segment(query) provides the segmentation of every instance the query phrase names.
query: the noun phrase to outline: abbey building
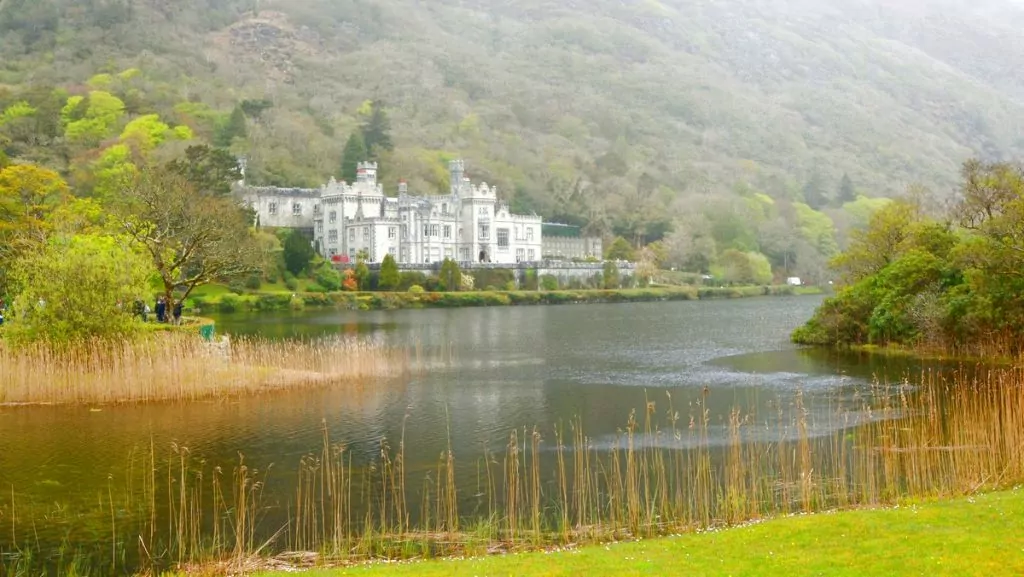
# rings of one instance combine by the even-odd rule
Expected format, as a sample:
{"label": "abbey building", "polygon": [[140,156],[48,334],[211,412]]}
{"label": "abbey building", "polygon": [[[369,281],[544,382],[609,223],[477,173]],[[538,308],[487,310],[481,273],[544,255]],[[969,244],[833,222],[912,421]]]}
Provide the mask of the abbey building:
{"label": "abbey building", "polygon": [[497,189],[484,183],[475,186],[465,175],[463,161],[450,162],[450,190],[446,195],[410,196],[405,183],[400,183],[397,197],[388,197],[377,180],[377,163],[359,163],[357,180],[351,184],[334,180],[318,189],[290,189],[271,187],[248,187],[243,190],[244,200],[255,210],[260,226],[298,228],[311,235],[315,246],[322,255],[336,262],[352,262],[364,250],[369,262],[378,263],[389,253],[401,264],[431,264],[451,259],[464,263],[514,264],[540,261],[545,256],[542,245],[542,220],[540,216],[511,214],[507,204],[497,199]]}

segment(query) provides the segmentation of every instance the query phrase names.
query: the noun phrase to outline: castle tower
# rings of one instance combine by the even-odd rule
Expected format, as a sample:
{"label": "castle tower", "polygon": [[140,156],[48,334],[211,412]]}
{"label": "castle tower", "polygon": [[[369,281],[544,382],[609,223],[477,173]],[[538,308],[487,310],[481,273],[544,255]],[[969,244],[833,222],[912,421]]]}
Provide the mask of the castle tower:
{"label": "castle tower", "polygon": [[357,164],[357,183],[366,183],[373,187],[376,187],[377,181],[377,162],[361,162]]}

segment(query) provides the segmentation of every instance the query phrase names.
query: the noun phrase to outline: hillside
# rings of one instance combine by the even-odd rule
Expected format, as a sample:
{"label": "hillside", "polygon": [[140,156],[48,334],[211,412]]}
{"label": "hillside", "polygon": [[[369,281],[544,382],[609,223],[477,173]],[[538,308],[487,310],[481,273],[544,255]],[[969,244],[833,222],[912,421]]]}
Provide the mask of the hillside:
{"label": "hillside", "polygon": [[[313,185],[339,172],[341,152],[364,100],[379,99],[386,103],[396,148],[381,159],[385,182],[408,178],[414,191],[445,186],[444,160],[457,155],[467,158],[474,177],[497,184],[518,208],[589,224],[593,229],[653,240],[694,207],[762,193],[779,202],[808,200],[817,209],[851,200],[837,199],[844,174],[864,196],[891,196],[918,182],[946,194],[955,182],[960,163],[968,157],[1019,158],[1024,151],[1024,43],[1018,42],[1024,11],[1020,0],[980,0],[969,4],[947,0],[589,0],[123,0],[0,0],[0,86],[57,85],[79,87],[95,73],[137,68],[143,72],[141,112],[152,109],[209,137],[240,100],[268,99],[273,106],[250,117],[247,137],[232,147],[250,158],[250,178],[263,183]],[[840,231],[852,221],[840,211],[830,214]],[[757,243],[726,243],[756,251]]]}

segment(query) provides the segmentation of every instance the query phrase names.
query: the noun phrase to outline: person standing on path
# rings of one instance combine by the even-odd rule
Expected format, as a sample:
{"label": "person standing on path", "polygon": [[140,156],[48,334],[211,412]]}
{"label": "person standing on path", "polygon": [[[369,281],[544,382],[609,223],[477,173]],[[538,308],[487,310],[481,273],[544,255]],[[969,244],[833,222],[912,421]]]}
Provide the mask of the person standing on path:
{"label": "person standing on path", "polygon": [[173,314],[174,325],[180,325],[183,309],[183,305],[180,300],[174,304],[172,315]]}
{"label": "person standing on path", "polygon": [[157,319],[158,323],[165,323],[167,320],[167,304],[164,297],[159,297],[155,307]]}

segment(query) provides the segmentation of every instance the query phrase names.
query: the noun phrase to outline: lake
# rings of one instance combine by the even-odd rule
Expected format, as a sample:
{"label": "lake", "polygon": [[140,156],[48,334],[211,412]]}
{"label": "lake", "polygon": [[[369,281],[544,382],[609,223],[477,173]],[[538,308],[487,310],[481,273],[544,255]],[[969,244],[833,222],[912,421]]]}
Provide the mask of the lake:
{"label": "lake", "polygon": [[787,341],[789,333],[811,316],[822,297],[778,297],[734,300],[604,305],[476,308],[366,312],[319,311],[218,317],[218,332],[236,335],[258,335],[275,339],[312,339],[348,334],[418,351],[424,367],[404,378],[339,389],[279,393],[259,397],[184,404],[160,404],[132,407],[0,408],[0,552],[34,544],[45,550],[59,543],[87,544],[107,537],[111,518],[131,517],[131,507],[106,511],[116,491],[137,482],[139,464],[151,450],[160,459],[186,452],[191,461],[230,470],[243,454],[247,465],[269,472],[262,499],[282,511],[295,490],[293,475],[302,457],[322,451],[325,424],[331,441],[344,442],[359,464],[374,464],[384,438],[394,447],[404,437],[406,466],[412,479],[427,473],[449,447],[459,459],[459,486],[477,483],[479,458],[486,452],[501,452],[513,430],[536,429],[549,441],[554,431],[578,419],[598,447],[612,444],[633,410],[642,415],[649,401],[667,421],[669,402],[684,423],[701,407],[708,410],[710,444],[727,442],[725,421],[733,408],[751,416],[771,436],[775,419],[785,419],[799,390],[812,436],[851,424],[834,422],[835,408],[848,401],[857,420],[855,400],[877,378],[892,378],[921,369],[911,362],[797,349]]}

